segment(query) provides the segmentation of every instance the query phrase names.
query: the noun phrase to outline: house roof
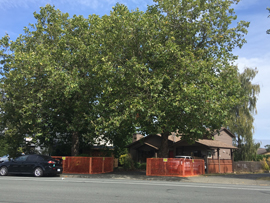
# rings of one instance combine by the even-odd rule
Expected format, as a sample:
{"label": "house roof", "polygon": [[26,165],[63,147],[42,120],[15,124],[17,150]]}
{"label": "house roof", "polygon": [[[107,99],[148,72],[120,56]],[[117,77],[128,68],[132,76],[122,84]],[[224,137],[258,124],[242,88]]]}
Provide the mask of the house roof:
{"label": "house roof", "polygon": [[210,148],[218,148],[233,149],[237,149],[237,147],[224,143],[220,141],[214,140],[204,139],[200,139],[196,141],[195,140],[194,144],[188,144],[187,141],[183,140],[180,141],[174,144],[177,146],[186,146],[203,145]]}
{"label": "house roof", "polygon": [[[128,148],[132,146],[137,144],[138,143],[144,144],[147,143],[147,140],[153,137],[157,137],[161,138],[161,134],[151,134],[149,135],[144,137],[126,146]],[[175,142],[179,141],[181,137],[179,137],[173,136],[173,132],[168,138],[169,142],[171,142],[171,145],[174,141]],[[149,145],[150,147],[150,144]]]}
{"label": "house roof", "polygon": [[[235,136],[231,131],[224,127],[222,127],[219,131],[219,132],[223,131],[226,131],[228,134],[229,135],[233,138],[235,138]],[[218,132],[214,132],[213,135],[217,134]]]}
{"label": "house roof", "polygon": [[232,145],[227,144],[220,141],[215,140],[199,139],[200,140],[196,141],[198,143],[204,145],[208,147],[219,148],[233,149],[237,149],[238,148]]}
{"label": "house roof", "polygon": [[257,153],[258,155],[263,154],[264,154],[268,151],[264,148],[258,148]]}
{"label": "house roof", "polygon": [[155,146],[145,142],[146,143],[144,143],[141,145],[135,148],[135,149],[144,148],[142,147],[147,147],[150,148],[148,147],[155,149],[155,150],[159,150],[159,148]]}
{"label": "house roof", "polygon": [[[194,142],[197,144],[204,145],[208,147],[218,148],[237,149],[235,146],[224,143],[220,141],[213,140],[207,139],[199,139],[199,140]],[[137,144],[140,143],[140,146],[137,147],[137,148],[143,145],[146,144],[151,147],[152,146],[153,146],[152,148],[158,149],[156,146],[151,145],[146,141],[152,137],[157,137],[161,138],[161,134],[152,134],[147,136],[146,136],[126,146],[128,148]],[[180,134],[172,132],[168,139],[170,143],[169,145],[175,144],[179,146],[187,146],[191,144],[188,144],[183,140],[181,140],[181,136],[175,136]],[[232,137],[233,138],[235,138],[234,134],[231,133],[227,128],[223,127],[219,130],[215,131],[212,135],[215,135],[222,131],[226,131],[228,135]]]}

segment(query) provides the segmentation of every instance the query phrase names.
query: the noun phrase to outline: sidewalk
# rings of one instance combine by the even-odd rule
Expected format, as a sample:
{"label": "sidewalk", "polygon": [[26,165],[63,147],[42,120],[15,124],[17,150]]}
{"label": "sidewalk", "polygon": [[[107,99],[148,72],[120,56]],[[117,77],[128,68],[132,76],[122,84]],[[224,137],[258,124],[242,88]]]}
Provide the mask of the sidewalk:
{"label": "sidewalk", "polygon": [[200,183],[210,183],[231,184],[254,185],[265,186],[270,186],[270,173],[260,174],[224,174],[218,175],[216,174],[212,175],[208,175],[188,177],[180,177],[150,176],[146,176],[145,171],[114,171],[114,172],[103,174],[61,174],[60,177],[71,178],[86,178],[103,179],[101,178],[108,179],[124,179],[137,180],[141,180],[171,181],[185,182]]}

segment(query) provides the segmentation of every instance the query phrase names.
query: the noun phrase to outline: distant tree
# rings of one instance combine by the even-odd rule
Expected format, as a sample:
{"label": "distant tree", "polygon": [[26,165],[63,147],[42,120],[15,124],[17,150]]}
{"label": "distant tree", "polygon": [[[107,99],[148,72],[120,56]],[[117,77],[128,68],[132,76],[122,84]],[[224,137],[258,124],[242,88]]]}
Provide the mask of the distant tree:
{"label": "distant tree", "polygon": [[260,144],[254,142],[253,138],[254,128],[253,124],[254,120],[254,116],[257,112],[256,108],[256,104],[258,99],[258,95],[260,91],[260,86],[257,84],[252,84],[252,81],[255,77],[258,72],[257,69],[246,68],[243,72],[238,74],[238,78],[241,84],[241,90],[240,92],[242,100],[241,103],[233,107],[230,113],[230,117],[228,123],[228,127],[232,133],[236,135],[235,144],[240,149],[236,152],[235,157],[239,157],[242,160],[249,160],[256,154],[258,147],[259,149]]}
{"label": "distant tree", "polygon": [[270,153],[270,145],[265,145],[265,147],[268,153],[269,151]]}

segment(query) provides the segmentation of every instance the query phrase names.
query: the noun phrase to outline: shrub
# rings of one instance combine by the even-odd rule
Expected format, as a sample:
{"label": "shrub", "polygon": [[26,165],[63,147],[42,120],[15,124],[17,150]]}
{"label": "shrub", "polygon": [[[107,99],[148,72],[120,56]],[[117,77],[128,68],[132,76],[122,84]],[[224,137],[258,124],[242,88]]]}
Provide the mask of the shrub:
{"label": "shrub", "polygon": [[140,167],[140,169],[145,170],[146,170],[146,163],[142,163]]}
{"label": "shrub", "polygon": [[136,169],[146,170],[146,163],[143,163],[136,162],[135,161],[134,166]]}
{"label": "shrub", "polygon": [[141,165],[141,163],[137,162],[136,163],[135,161],[134,166],[136,169],[140,169]]}
{"label": "shrub", "polygon": [[134,168],[134,164],[130,154],[123,154],[125,155],[121,155],[119,158],[119,162],[121,166],[122,165],[124,169],[132,169]]}
{"label": "shrub", "polygon": [[269,171],[269,165],[267,163],[266,158],[263,158],[262,162],[261,160],[263,170],[268,171]]}

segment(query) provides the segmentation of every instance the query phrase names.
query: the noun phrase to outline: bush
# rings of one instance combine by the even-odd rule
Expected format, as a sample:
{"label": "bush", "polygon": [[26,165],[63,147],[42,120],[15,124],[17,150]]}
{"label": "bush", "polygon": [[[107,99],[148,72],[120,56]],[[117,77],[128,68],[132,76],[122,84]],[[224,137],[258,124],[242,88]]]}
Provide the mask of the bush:
{"label": "bush", "polygon": [[135,161],[134,166],[136,169],[146,170],[146,163],[143,163],[136,162]]}
{"label": "bush", "polygon": [[141,163],[137,162],[136,163],[135,161],[134,166],[136,169],[140,169]]}
{"label": "bush", "polygon": [[269,171],[269,166],[266,161],[266,158],[263,158],[262,162],[261,160],[263,170],[268,171]]}
{"label": "bush", "polygon": [[146,170],[146,163],[142,163],[140,167],[140,169],[145,170]]}
{"label": "bush", "polygon": [[119,162],[121,166],[122,165],[124,169],[129,170],[127,169],[132,169],[134,168],[134,164],[130,154],[123,154],[125,155],[121,155],[119,158]]}

